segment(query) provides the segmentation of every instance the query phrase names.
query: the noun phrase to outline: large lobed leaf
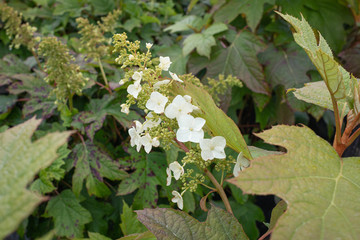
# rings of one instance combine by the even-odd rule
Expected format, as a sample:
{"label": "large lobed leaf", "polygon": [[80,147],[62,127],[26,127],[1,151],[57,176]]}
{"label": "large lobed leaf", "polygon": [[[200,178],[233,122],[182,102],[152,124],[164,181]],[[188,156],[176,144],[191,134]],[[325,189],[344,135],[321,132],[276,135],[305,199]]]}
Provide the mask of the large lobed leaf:
{"label": "large lobed leaf", "polygon": [[57,157],[56,150],[65,143],[71,132],[53,133],[47,135],[31,143],[31,137],[34,132],[41,121],[34,118],[24,123],[10,129],[0,134],[0,187],[0,239],[4,238],[8,234],[15,230],[19,223],[30,214],[39,203],[44,200],[41,196],[26,190],[26,186],[34,177],[37,172],[42,168],[49,166]]}
{"label": "large lobed leaf", "polygon": [[231,214],[219,208],[212,206],[205,222],[199,222],[195,219],[184,212],[172,209],[161,208],[153,209],[147,209],[136,211],[138,215],[138,219],[159,239],[164,239],[171,240],[175,239],[188,240],[212,240],[225,239],[229,240],[232,239],[237,240],[248,239],[236,218]]}
{"label": "large lobed leaf", "polygon": [[269,91],[264,80],[265,79],[262,67],[259,62],[256,55],[266,47],[253,33],[247,31],[243,31],[234,36],[230,35],[226,38],[231,44],[230,46],[223,50],[211,61],[207,67],[207,77],[218,77],[219,74],[224,74],[225,76],[232,75],[237,77],[245,83],[248,88],[257,93],[269,94]]}
{"label": "large lobed leaf", "polygon": [[221,109],[217,107],[212,98],[205,90],[201,88],[189,83],[183,84],[179,84],[173,83],[173,90],[174,94],[187,95],[191,96],[194,103],[196,105],[202,110],[200,111],[195,111],[193,115],[204,118],[206,121],[206,125],[211,132],[215,136],[223,136],[226,140],[227,145],[233,149],[238,152],[242,152],[245,157],[249,159],[252,159],[251,155],[247,147],[247,145],[239,129],[232,119],[227,116]]}
{"label": "large lobed leaf", "polygon": [[272,235],[272,239],[358,239],[360,232],[358,225],[360,218],[360,167],[360,158],[340,158],[332,146],[327,142],[316,135],[313,131],[306,127],[300,127],[280,125],[257,135],[268,143],[281,146],[287,149],[287,154],[265,156],[254,159],[251,163],[251,167],[240,173],[239,177],[231,179],[230,182],[236,185],[246,192],[253,194],[274,194],[285,200],[288,206],[287,210],[279,219]]}

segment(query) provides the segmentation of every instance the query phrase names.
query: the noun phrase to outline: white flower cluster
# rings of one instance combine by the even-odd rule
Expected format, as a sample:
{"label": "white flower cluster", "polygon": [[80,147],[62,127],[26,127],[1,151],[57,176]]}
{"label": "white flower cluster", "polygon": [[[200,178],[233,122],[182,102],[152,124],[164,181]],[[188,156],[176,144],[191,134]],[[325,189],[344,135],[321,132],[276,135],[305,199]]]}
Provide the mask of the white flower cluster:
{"label": "white flower cluster", "polygon": [[[185,96],[177,95],[170,104],[168,97],[157,91],[161,85],[169,84],[171,80],[162,80],[153,85],[154,90],[144,106],[150,111],[146,118],[148,119],[143,124],[135,120],[135,126],[128,130],[131,138],[131,146],[136,146],[138,152],[143,145],[145,150],[148,154],[153,147],[158,147],[160,143],[158,137],[152,138],[147,131],[147,130],[160,124],[162,120],[154,121],[154,114],[163,114],[170,119],[176,119],[178,126],[176,133],[176,139],[180,142],[188,142],[199,143],[201,151],[201,156],[204,161],[211,160],[215,158],[220,159],[226,158],[224,150],[226,146],[226,141],[224,137],[220,136],[216,136],[210,139],[204,139],[204,133],[203,126],[207,123],[205,119],[198,117],[194,117],[190,114],[199,108],[192,104],[192,98],[186,94]],[[167,176],[167,186],[170,186],[172,177],[178,180],[184,173],[184,165],[180,165],[177,161],[173,161],[166,170]],[[127,92],[136,99],[142,90],[141,81],[143,76],[143,72],[135,72],[132,76],[134,83],[128,86]],[[160,64],[157,66],[163,71],[168,71],[170,67],[171,62],[169,57],[160,57]],[[173,191],[174,198],[172,200],[181,210],[183,207],[183,201],[182,196],[185,191],[181,194],[176,191]],[[183,82],[175,73],[169,72],[174,81]],[[128,113],[129,109],[126,105],[122,105],[122,112]]]}

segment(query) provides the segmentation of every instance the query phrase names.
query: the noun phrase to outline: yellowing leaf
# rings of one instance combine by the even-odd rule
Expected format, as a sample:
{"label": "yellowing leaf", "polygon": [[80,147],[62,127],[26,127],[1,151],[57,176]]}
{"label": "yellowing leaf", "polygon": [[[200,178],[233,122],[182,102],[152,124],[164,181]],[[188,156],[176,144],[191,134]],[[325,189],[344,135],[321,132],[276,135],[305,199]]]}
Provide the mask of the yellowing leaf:
{"label": "yellowing leaf", "polygon": [[245,192],[253,194],[274,194],[286,201],[289,209],[279,218],[272,235],[272,239],[358,239],[360,232],[358,225],[360,221],[360,158],[340,158],[332,146],[327,142],[316,135],[313,131],[306,127],[300,127],[280,125],[257,135],[268,143],[281,146],[287,148],[287,154],[271,155],[254,159],[249,168],[240,173],[239,177],[231,179],[230,182],[238,186]]}
{"label": "yellowing leaf", "polygon": [[30,215],[36,206],[43,200],[41,196],[26,190],[26,186],[34,177],[39,170],[48,166],[57,158],[56,150],[65,143],[71,132],[52,133],[31,143],[31,137],[34,132],[41,121],[34,118],[24,123],[10,129],[0,134],[0,200],[0,239],[2,239],[15,230],[19,223],[25,218]]}

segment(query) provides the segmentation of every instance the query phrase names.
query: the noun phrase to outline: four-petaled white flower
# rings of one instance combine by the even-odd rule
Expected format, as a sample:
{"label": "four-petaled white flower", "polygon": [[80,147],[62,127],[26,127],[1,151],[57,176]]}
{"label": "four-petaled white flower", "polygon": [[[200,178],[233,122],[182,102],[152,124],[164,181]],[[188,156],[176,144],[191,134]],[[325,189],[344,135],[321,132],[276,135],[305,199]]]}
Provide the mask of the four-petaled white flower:
{"label": "four-petaled white flower", "polygon": [[166,185],[169,186],[171,185],[171,182],[172,176],[170,168],[169,167],[166,169],[167,177],[167,181]]}
{"label": "four-petaled white flower", "polygon": [[141,141],[141,137],[140,134],[142,133],[143,129],[142,124],[138,121],[133,121],[135,122],[135,126],[134,126],[128,130],[129,136],[130,134],[131,139],[130,143],[132,147],[136,145],[137,148],[136,148],[139,153],[140,150],[142,145]]}
{"label": "four-petaled white flower", "polygon": [[159,61],[160,59],[160,63],[159,66],[161,70],[168,71],[169,68],[172,62],[171,62],[169,57],[164,57],[160,56]]}
{"label": "four-petaled white flower", "polygon": [[157,92],[156,91],[151,93],[150,98],[147,102],[146,104],[146,108],[147,108],[150,110],[154,111],[154,112],[159,114],[164,112],[164,109],[167,102],[168,102],[168,98]]}
{"label": "four-petaled white flower", "polygon": [[135,71],[133,75],[132,74],[132,78],[137,82],[140,82],[142,78],[143,72],[142,71],[140,72]]}
{"label": "four-petaled white flower", "polygon": [[233,174],[235,177],[239,176],[239,172],[244,170],[246,168],[250,166],[250,161],[243,156],[242,152],[241,151],[237,157],[237,161],[235,165],[233,170]]}
{"label": "four-petaled white flower", "polygon": [[184,173],[184,168],[176,161],[173,162],[169,164],[169,168],[173,173],[175,179],[178,180]]}
{"label": "four-petaled white flower", "polygon": [[201,156],[205,161],[215,159],[213,158],[224,159],[226,156],[224,150],[224,149],[226,145],[226,141],[224,137],[220,136],[216,136],[211,139],[200,139]]}
{"label": "four-petaled white flower", "polygon": [[135,57],[131,54],[128,56],[129,60],[133,60]]}
{"label": "four-petaled white flower", "polygon": [[146,43],[146,48],[149,49],[154,45],[151,43]]}
{"label": "four-petaled white flower", "polygon": [[129,106],[126,104],[122,104],[120,105],[121,107],[121,112],[126,113],[124,114],[129,114]]}
{"label": "four-petaled white flower", "polygon": [[129,85],[127,89],[127,91],[130,95],[134,96],[135,100],[138,96],[138,95],[142,89],[140,82],[141,81],[138,81],[134,82],[134,84]]}
{"label": "four-petaled white flower", "polygon": [[182,210],[183,208],[183,199],[181,195],[176,191],[172,191],[172,194],[175,196],[172,198],[172,202],[175,203],[177,203],[178,208]]}
{"label": "four-petaled white flower", "polygon": [[151,151],[152,147],[158,147],[160,144],[159,140],[155,137],[156,138],[150,138],[152,137],[148,134],[150,133],[146,133],[144,137],[143,135],[141,138],[141,143],[144,147],[145,150],[148,154]]}
{"label": "four-petaled white flower", "polygon": [[195,118],[193,116],[189,115],[183,115],[179,117],[178,121],[179,129],[177,130],[176,137],[178,141],[182,142],[186,142],[190,141],[195,143],[199,143],[201,139],[203,139],[204,135],[204,131],[202,129],[205,123],[205,119],[199,117]]}
{"label": "four-petaled white flower", "polygon": [[182,83],[184,81],[180,79],[177,75],[178,74],[172,73],[170,70],[169,72],[170,76],[174,79],[172,80],[175,80]]}
{"label": "four-petaled white flower", "polygon": [[151,113],[148,113],[146,117],[146,120],[143,124],[143,128],[145,132],[148,129],[150,129],[157,126],[161,123],[161,119],[159,118],[157,121],[153,120],[154,116],[153,117],[153,112],[149,112]]}
{"label": "four-petaled white flower", "polygon": [[160,88],[160,86],[167,84],[171,81],[167,79],[165,80],[159,81],[154,84],[153,87],[155,90]]}
{"label": "four-petaled white flower", "polygon": [[170,118],[171,119],[175,119],[173,118],[179,119],[180,116],[187,114],[193,111],[193,105],[187,101],[186,100],[185,98],[180,95],[177,95],[172,102],[166,108],[164,114],[165,112],[166,117]]}

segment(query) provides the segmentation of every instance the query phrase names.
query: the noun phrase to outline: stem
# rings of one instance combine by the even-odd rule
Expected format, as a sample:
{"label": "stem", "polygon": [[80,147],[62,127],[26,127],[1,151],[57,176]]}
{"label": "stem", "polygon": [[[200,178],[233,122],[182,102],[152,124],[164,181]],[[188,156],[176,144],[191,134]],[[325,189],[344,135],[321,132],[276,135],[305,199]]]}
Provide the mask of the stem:
{"label": "stem", "polygon": [[209,190],[218,191],[216,189],[205,184],[201,182],[197,182],[207,188],[211,189]]}
{"label": "stem", "polygon": [[332,94],[331,96],[332,104],[333,104],[336,127],[336,131],[333,146],[337,145],[341,143],[341,122],[338,108],[336,100],[333,96]]}
{"label": "stem", "polygon": [[69,108],[72,114],[73,106],[73,94],[71,94],[69,98]]}
{"label": "stem", "polygon": [[105,86],[109,87],[107,86],[109,86],[108,83],[104,70],[100,59],[99,57],[98,60],[99,66],[102,74],[103,80],[104,78]]}
{"label": "stem", "polygon": [[110,94],[111,96],[112,92],[111,89],[98,82],[95,81],[95,85],[96,84],[107,90]]}
{"label": "stem", "polygon": [[350,137],[345,145],[347,147],[349,147],[354,141],[359,135],[360,137],[360,128],[356,130]]}
{"label": "stem", "polygon": [[204,171],[205,173],[209,178],[216,188],[224,204],[226,209],[229,213],[233,214],[229,201],[224,190],[221,185],[220,185],[216,179],[211,173],[208,169],[205,168]]}

